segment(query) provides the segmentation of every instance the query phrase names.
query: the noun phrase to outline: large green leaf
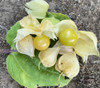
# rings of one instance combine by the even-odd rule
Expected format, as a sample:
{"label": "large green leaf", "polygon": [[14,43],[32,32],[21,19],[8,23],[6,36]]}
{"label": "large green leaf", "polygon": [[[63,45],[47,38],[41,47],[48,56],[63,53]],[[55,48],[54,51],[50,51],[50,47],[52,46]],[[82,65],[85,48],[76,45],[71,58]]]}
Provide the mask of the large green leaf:
{"label": "large green leaf", "polygon": [[[7,69],[10,74],[12,77],[14,79],[20,84],[29,88],[33,88],[37,86],[37,85],[42,86],[55,86],[59,84],[58,80],[59,74],[58,72],[54,70],[54,67],[50,68],[47,68],[43,67],[43,65],[40,66],[40,71],[38,68],[39,59],[37,57],[31,58],[29,56],[23,55],[19,53],[14,53],[10,54],[7,58]],[[67,85],[70,80],[64,80],[66,79],[62,76],[61,75],[60,81],[60,85],[62,86]]]}
{"label": "large green leaf", "polygon": [[[19,84],[25,86],[29,88],[33,88],[37,86],[37,85],[42,86],[55,86],[59,84],[58,82],[58,78],[60,74],[61,73],[56,72],[54,67],[48,68],[46,68],[41,64],[40,68],[41,67],[40,71],[38,68],[38,64],[40,61],[38,57],[38,53],[34,54],[37,56],[33,58],[31,58],[28,56],[18,53],[13,53],[11,54],[7,57],[7,69],[12,78],[16,80]],[[16,49],[15,45],[14,40],[17,34],[17,30],[21,28],[20,23],[18,22],[13,26],[12,26],[10,30],[8,32],[6,38],[7,42],[8,42],[12,49]],[[48,13],[47,17],[51,17],[53,16],[57,19],[59,20],[70,19],[66,16],[61,14],[53,13]],[[61,86],[63,86],[67,85],[70,80],[69,78],[69,80],[65,80],[63,76],[61,76],[61,81],[60,79],[61,83],[60,81]],[[52,41],[54,42],[50,45],[53,46],[52,44],[55,44],[56,41]]]}

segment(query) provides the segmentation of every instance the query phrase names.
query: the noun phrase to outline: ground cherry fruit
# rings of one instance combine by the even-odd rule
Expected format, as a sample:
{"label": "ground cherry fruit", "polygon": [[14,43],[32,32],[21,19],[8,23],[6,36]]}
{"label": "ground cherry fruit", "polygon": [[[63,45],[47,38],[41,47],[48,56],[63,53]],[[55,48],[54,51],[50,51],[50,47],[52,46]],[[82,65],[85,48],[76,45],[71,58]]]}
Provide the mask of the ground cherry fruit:
{"label": "ground cherry fruit", "polygon": [[50,45],[50,41],[49,37],[45,36],[46,35],[42,35],[40,36],[36,36],[33,40],[33,44],[36,49],[42,51],[42,50],[46,50],[49,46]]}
{"label": "ground cherry fruit", "polygon": [[76,43],[78,39],[78,37],[76,33],[73,29],[66,29],[62,31],[61,31],[58,36],[59,38],[60,43],[64,44],[62,45],[70,46],[74,46]]}

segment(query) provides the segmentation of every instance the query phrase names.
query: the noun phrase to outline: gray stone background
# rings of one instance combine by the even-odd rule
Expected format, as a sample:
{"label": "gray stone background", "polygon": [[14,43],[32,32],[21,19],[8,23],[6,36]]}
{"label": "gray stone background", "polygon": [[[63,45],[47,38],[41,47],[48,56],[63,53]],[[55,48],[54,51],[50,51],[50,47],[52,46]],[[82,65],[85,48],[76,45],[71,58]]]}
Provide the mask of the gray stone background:
{"label": "gray stone background", "polygon": [[[49,3],[50,7],[49,11],[56,12],[61,12],[61,13],[69,15],[70,18],[75,21],[77,25],[79,30],[84,30],[89,31],[87,30],[94,32],[96,35],[98,39],[98,48],[100,52],[100,0],[45,0]],[[26,15],[27,15],[24,10],[24,5],[27,1],[31,1],[29,0],[0,0],[0,50],[3,49],[10,49],[9,45],[6,43],[5,39],[6,31],[14,24],[19,20]],[[68,86],[64,87],[65,88],[100,88],[100,58],[94,56],[90,56],[88,62],[86,66],[85,64],[85,68],[84,68],[81,63],[81,70],[78,76],[73,79],[69,84]],[[11,78],[7,71],[6,66],[6,58],[8,54],[3,54],[5,53],[0,52],[0,88],[25,88],[23,87],[22,87]],[[46,88],[50,88],[50,87],[46,87]],[[51,87],[52,88],[54,88],[55,87]],[[58,88],[56,86],[55,88]]]}

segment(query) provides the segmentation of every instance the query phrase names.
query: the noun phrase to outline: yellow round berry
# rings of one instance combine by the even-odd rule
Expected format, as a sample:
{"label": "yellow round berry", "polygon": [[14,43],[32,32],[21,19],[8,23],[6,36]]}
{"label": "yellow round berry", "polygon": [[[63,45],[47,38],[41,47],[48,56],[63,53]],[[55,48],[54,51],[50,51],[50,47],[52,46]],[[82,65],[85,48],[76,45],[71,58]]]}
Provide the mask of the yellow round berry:
{"label": "yellow round berry", "polygon": [[58,36],[59,38],[60,43],[62,43],[62,44],[67,46],[71,46],[75,45],[78,39],[78,37],[76,33],[73,29],[66,29],[62,31],[61,31]]}
{"label": "yellow round berry", "polygon": [[44,35],[40,35],[42,36],[38,36],[33,39],[33,44],[36,49],[41,51],[44,50],[45,50],[49,47],[50,43],[50,38]]}

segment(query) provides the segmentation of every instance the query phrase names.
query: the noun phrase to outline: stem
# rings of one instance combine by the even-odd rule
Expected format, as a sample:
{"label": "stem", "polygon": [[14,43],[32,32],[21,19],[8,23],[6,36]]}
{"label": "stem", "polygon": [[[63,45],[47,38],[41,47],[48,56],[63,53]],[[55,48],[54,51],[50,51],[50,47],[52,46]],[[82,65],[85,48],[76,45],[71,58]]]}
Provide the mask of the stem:
{"label": "stem", "polygon": [[13,50],[7,49],[0,49],[0,54],[5,54],[15,52],[17,52],[17,50]]}

